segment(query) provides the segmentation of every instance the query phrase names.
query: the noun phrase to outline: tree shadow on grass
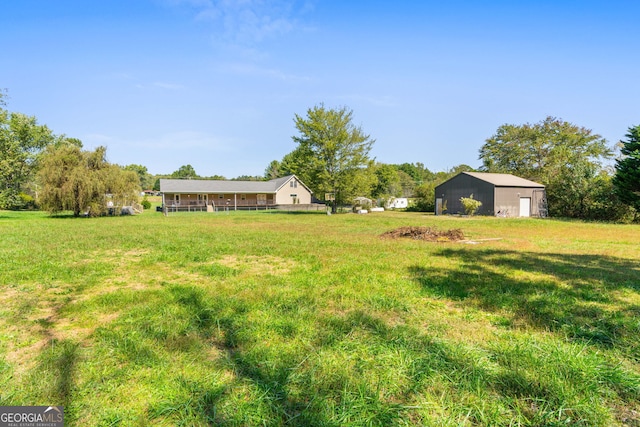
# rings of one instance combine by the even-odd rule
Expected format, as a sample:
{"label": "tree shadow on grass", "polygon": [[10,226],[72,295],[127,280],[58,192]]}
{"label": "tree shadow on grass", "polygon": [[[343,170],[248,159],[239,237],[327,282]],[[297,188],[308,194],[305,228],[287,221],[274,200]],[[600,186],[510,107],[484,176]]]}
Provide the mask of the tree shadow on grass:
{"label": "tree shadow on grass", "polygon": [[73,398],[75,383],[75,375],[79,357],[79,345],[69,340],[62,340],[52,339],[38,356],[38,365],[31,373],[29,381],[38,386],[38,390],[35,394],[39,396],[42,405],[63,406],[65,413],[65,421],[70,422],[75,419],[75,410],[73,404]]}
{"label": "tree shadow on grass", "polygon": [[[545,422],[562,416],[565,422],[573,417],[590,421],[590,425],[604,425],[606,403],[581,407],[570,415],[562,415],[562,408],[575,404],[577,395],[599,393],[582,384],[556,377],[553,369],[545,369],[543,363],[558,364],[548,356],[553,350],[535,345],[523,347],[504,345],[491,350],[493,365],[487,364],[485,350],[477,353],[465,345],[454,344],[432,338],[421,329],[401,323],[393,323],[363,310],[318,314],[312,327],[315,331],[307,340],[308,352],[287,353],[288,349],[274,350],[271,342],[264,342],[264,329],[257,333],[250,322],[251,306],[239,300],[212,299],[199,289],[188,286],[172,287],[173,302],[187,309],[190,324],[201,340],[217,347],[224,356],[219,360],[234,372],[234,379],[226,382],[200,382],[177,376],[171,398],[153,405],[149,412],[152,419],[161,417],[185,425],[196,422],[219,426],[251,425],[322,426],[358,425],[387,426],[428,423],[415,405],[434,384],[450,397],[439,403],[452,422],[464,420],[481,425],[486,421],[476,399],[499,398],[501,418],[496,423],[514,421],[524,410],[529,410],[530,425],[550,425]],[[604,389],[617,391],[603,374],[596,382]],[[618,378],[625,375],[618,366],[608,367]],[[461,298],[468,298],[473,291],[460,286]],[[532,409],[531,402],[543,402],[544,406]],[[447,291],[442,283],[434,283],[434,287],[442,286],[440,293]],[[578,367],[576,376],[587,374]],[[235,413],[229,413],[230,405],[235,405]],[[624,399],[633,399],[622,393],[617,393]],[[467,396],[460,400],[455,396]],[[592,363],[602,364],[599,359]]]}
{"label": "tree shadow on grass", "polygon": [[[241,303],[231,303],[227,301],[211,301],[198,289],[185,286],[177,286],[172,289],[176,303],[186,307],[191,317],[191,324],[203,340],[217,342],[219,350],[223,352],[226,360],[236,377],[234,386],[246,381],[257,389],[257,395],[261,396],[260,402],[249,402],[253,407],[249,411],[254,418],[264,410],[264,416],[270,418],[269,425],[309,426],[324,426],[329,424],[315,413],[308,410],[308,402],[302,401],[290,395],[288,387],[290,374],[298,361],[280,358],[266,363],[254,354],[244,350],[246,344],[253,339],[247,331],[246,315],[249,310]],[[192,416],[205,420],[209,425],[222,426],[238,426],[238,420],[231,419],[220,412],[224,401],[232,391],[228,386],[216,386],[209,388],[191,384],[183,387],[188,390],[189,397],[180,402],[173,401],[164,403],[151,410],[151,416],[171,415],[179,418],[186,414],[187,419]],[[258,409],[266,403],[267,409]]]}
{"label": "tree shadow on grass", "polygon": [[635,319],[640,315],[640,305],[628,302],[620,293],[640,293],[640,263],[618,258],[598,255],[571,255],[555,253],[537,253],[491,249],[470,251],[448,248],[435,253],[434,256],[458,260],[460,267],[456,269],[431,270],[417,264],[409,268],[412,277],[434,296],[462,301],[467,305],[511,317],[506,324],[524,324],[538,328],[566,333],[569,337],[605,347],[616,347],[635,359],[640,361],[640,340]]}

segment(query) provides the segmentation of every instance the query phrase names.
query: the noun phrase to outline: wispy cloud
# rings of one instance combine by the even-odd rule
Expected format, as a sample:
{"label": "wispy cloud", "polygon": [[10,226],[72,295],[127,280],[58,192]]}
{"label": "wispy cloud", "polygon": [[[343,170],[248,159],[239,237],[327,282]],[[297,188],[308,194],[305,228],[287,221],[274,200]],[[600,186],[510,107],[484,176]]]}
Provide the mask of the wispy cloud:
{"label": "wispy cloud", "polygon": [[177,90],[182,89],[185,87],[183,85],[179,84],[170,83],[162,82],[154,82],[152,86],[157,87],[164,89],[171,90]]}
{"label": "wispy cloud", "polygon": [[109,75],[108,74],[108,78],[112,80],[125,82],[130,85],[132,84],[135,87],[139,89],[144,89],[157,88],[167,90],[180,90],[186,88],[182,84],[158,80],[154,81],[144,81],[136,76],[129,73],[123,72],[116,72]]}
{"label": "wispy cloud", "polygon": [[223,72],[242,75],[265,77],[276,80],[288,82],[303,82],[310,81],[311,77],[286,73],[274,68],[262,67],[249,63],[227,63],[219,67],[219,70]]}
{"label": "wispy cloud", "polygon": [[254,45],[266,39],[284,36],[300,26],[300,17],[314,8],[310,0],[305,0],[167,0],[170,4],[190,8],[196,20],[212,23],[216,36],[226,43],[242,45]]}

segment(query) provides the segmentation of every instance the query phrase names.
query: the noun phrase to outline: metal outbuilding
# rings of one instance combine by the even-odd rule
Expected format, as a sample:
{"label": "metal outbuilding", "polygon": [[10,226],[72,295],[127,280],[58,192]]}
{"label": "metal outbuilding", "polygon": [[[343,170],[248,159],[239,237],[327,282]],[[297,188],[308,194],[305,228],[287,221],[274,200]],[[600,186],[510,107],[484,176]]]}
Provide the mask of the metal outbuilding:
{"label": "metal outbuilding", "polygon": [[535,182],[509,174],[469,172],[463,172],[435,187],[435,197],[436,215],[447,214],[464,214],[464,208],[460,200],[464,197],[469,198],[472,194],[474,199],[479,200],[483,204],[475,214],[482,215],[490,215],[510,217],[547,217],[547,208],[545,186]]}

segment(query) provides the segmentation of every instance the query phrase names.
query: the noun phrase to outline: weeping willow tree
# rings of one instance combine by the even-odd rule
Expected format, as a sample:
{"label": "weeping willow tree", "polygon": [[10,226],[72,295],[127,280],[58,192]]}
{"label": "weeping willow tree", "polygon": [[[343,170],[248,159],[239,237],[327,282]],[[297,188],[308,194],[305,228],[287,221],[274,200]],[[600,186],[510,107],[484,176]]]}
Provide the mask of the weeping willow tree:
{"label": "weeping willow tree", "polygon": [[106,147],[99,147],[94,151],[86,151],[74,144],[61,144],[54,147],[49,147],[42,159],[41,167],[38,177],[42,188],[39,199],[40,207],[51,214],[55,214],[65,211],[72,211],[74,216],[78,216],[86,211],[90,216],[98,216],[107,213],[109,200],[116,206],[128,205],[138,200],[140,189],[139,178],[135,172],[125,170],[106,161]]}

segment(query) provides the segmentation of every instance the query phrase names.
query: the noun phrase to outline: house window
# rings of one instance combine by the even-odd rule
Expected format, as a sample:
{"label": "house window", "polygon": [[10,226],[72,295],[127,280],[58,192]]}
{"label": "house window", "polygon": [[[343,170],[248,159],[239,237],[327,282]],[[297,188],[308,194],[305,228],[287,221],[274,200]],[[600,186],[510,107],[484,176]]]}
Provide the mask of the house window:
{"label": "house window", "polygon": [[260,205],[266,205],[267,197],[267,195],[265,194],[258,194],[256,195],[257,199],[257,204]]}
{"label": "house window", "polygon": [[293,188],[297,188],[297,182],[296,180],[292,180],[290,183],[290,187]]}
{"label": "house window", "polygon": [[218,199],[222,200],[223,198],[224,200],[224,195],[223,194],[219,194],[218,197]]}
{"label": "house window", "polygon": [[179,194],[175,194],[174,197],[175,204],[180,204],[180,196]]}
{"label": "house window", "polygon": [[246,198],[246,194],[242,194],[241,196],[241,200],[244,200],[242,201],[246,200],[247,196]]}

